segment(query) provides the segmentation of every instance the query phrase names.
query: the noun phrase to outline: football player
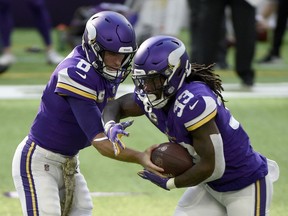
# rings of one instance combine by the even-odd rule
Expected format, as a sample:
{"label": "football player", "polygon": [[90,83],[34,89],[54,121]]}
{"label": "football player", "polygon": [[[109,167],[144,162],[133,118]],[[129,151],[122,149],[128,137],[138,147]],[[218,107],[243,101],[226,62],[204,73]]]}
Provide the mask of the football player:
{"label": "football player", "polygon": [[[174,216],[184,215],[188,216],[210,215],[217,216],[230,215],[237,216],[268,215],[273,191],[273,182],[278,179],[279,171],[277,163],[254,151],[250,143],[249,137],[239,122],[233,117],[228,108],[225,107],[225,101],[221,94],[223,88],[219,76],[213,73],[213,65],[205,66],[190,63],[184,44],[179,39],[168,36],[157,36],[149,38],[139,47],[134,58],[132,77],[135,85],[134,93],[129,93],[115,100],[108,103],[103,112],[103,120],[106,128],[113,129],[115,123],[124,117],[146,115],[153,124],[162,132],[167,135],[170,142],[174,142],[185,147],[194,159],[195,165],[180,175],[173,178],[167,178],[157,171],[145,169],[138,173],[141,177],[167,190],[178,188],[187,188],[176,208]],[[111,136],[108,131],[107,136],[113,141],[115,135]]]}
{"label": "football player", "polygon": [[[51,19],[49,13],[45,0],[24,0],[23,2],[27,4],[27,5],[30,10],[35,22],[35,26],[39,33],[44,44],[46,53],[46,60],[48,64],[52,64],[56,65],[60,63],[64,58],[53,48],[52,31]],[[12,34],[14,25],[13,14],[14,10],[12,5],[13,1],[9,0],[0,0],[0,43],[3,47],[3,52],[0,57],[0,73],[4,73],[13,64],[17,61],[15,56],[12,51]]]}
{"label": "football player", "polygon": [[[134,29],[124,16],[118,13],[110,11],[105,11],[93,15],[87,22],[83,36],[82,45],[76,46],[72,51],[56,68],[52,74],[42,96],[39,110],[28,135],[19,145],[14,155],[12,169],[14,183],[20,198],[22,209],[24,215],[68,215],[72,216],[87,215],[92,215],[92,202],[86,182],[79,169],[78,154],[80,150],[93,145],[102,155],[122,161],[137,163],[149,168],[158,169],[150,160],[149,149],[145,153],[126,148],[123,143],[120,149],[113,146],[104,133],[104,129],[101,120],[101,113],[107,102],[114,99],[119,84],[125,80],[131,70],[131,62],[137,48]],[[117,124],[113,129],[118,128],[123,129],[131,123],[126,121],[124,124]],[[123,150],[122,154],[116,157],[120,150]],[[110,133],[115,133],[112,129]]]}

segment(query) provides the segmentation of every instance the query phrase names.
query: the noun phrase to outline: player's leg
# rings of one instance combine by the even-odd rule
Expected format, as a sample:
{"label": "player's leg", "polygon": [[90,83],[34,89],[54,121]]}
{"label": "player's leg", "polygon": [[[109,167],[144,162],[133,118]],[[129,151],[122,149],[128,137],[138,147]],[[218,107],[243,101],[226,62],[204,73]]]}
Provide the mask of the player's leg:
{"label": "player's leg", "polygon": [[223,216],[227,215],[224,207],[215,199],[208,193],[202,185],[197,186],[188,188],[182,196],[177,205],[174,214],[174,216],[195,216],[204,215]]}
{"label": "player's leg", "polygon": [[272,198],[273,185],[268,175],[266,177],[249,186],[238,192],[236,192],[233,196],[229,194],[226,198],[227,204],[227,211],[229,216],[239,216],[246,215],[248,216],[269,215],[269,211]]}
{"label": "player's leg", "polygon": [[279,0],[277,12],[276,26],[274,30],[274,32],[272,44],[272,49],[271,54],[279,57],[281,56],[280,54],[280,50],[284,40],[284,36],[287,28],[288,14],[288,1],[286,0]]}
{"label": "player's leg", "polygon": [[16,59],[11,50],[11,36],[13,29],[14,22],[13,21],[12,11],[11,0],[0,0],[0,38],[1,42],[0,43],[3,49],[0,58],[0,73],[5,72],[9,67],[12,64],[16,61]]}
{"label": "player's leg", "polygon": [[14,155],[12,167],[12,173],[15,187],[18,193],[21,202],[22,210],[24,215],[55,215],[53,216],[61,215],[60,199],[59,194],[59,189],[63,184],[63,180],[60,163],[46,158],[45,156],[33,142],[24,139],[18,147]]}
{"label": "player's leg", "polygon": [[52,41],[51,40],[51,34],[50,36],[51,30],[51,26],[52,28],[50,16],[45,4],[45,1],[43,0],[27,0],[28,5],[30,8],[35,21],[36,26],[42,37],[46,46],[51,45]]}
{"label": "player's leg", "polygon": [[255,15],[256,11],[255,8],[246,1],[232,0],[230,4],[232,11],[232,17],[233,27],[235,35],[236,40],[235,59],[236,71],[241,80],[243,85],[249,87],[253,86],[255,79],[255,72],[253,68],[252,62],[254,57],[256,42],[256,30],[255,25],[256,27]]}
{"label": "player's leg", "polygon": [[92,201],[90,193],[85,179],[83,175],[79,171],[75,176],[75,188],[73,200],[72,207],[70,211],[70,216],[76,216],[83,215],[88,216],[92,215],[93,204]]}
{"label": "player's leg", "polygon": [[29,6],[33,14],[36,26],[41,36],[46,47],[46,58],[48,63],[51,64],[58,64],[65,58],[62,56],[54,50],[52,44],[53,44],[52,39],[51,32],[52,34],[52,25],[50,15],[45,3],[45,0],[27,0]]}
{"label": "player's leg", "polygon": [[241,190],[221,193],[213,190],[209,187],[207,187],[207,191],[220,202],[225,206],[227,210],[228,216],[244,216],[242,215],[248,216],[269,215],[269,210],[272,198],[273,190],[273,184],[270,176],[268,174],[266,177],[261,179],[250,185]]}
{"label": "player's leg", "polygon": [[249,186],[241,191],[237,192],[236,197],[240,195],[240,198],[235,199],[235,203],[228,194],[228,205],[227,207],[228,215],[235,216],[249,215],[253,216],[264,215],[268,216],[269,214],[270,206],[272,201],[273,191],[273,183],[278,180],[279,176],[279,168],[276,162],[271,160],[267,159],[268,167],[268,175],[264,178]]}
{"label": "player's leg", "polygon": [[227,1],[223,0],[217,0],[219,1],[211,0],[207,0],[203,1],[200,1],[199,11],[197,31],[198,37],[196,43],[198,43],[197,48],[197,57],[196,62],[200,64],[205,64],[209,65],[217,61],[217,57],[219,45],[219,42],[221,38],[221,33],[223,30],[222,25],[223,27],[223,22],[225,14],[225,6]]}
{"label": "player's leg", "polygon": [[0,0],[0,24],[1,41],[3,48],[10,47],[11,43],[11,35],[13,27],[13,22],[12,11],[11,2],[8,0]]}

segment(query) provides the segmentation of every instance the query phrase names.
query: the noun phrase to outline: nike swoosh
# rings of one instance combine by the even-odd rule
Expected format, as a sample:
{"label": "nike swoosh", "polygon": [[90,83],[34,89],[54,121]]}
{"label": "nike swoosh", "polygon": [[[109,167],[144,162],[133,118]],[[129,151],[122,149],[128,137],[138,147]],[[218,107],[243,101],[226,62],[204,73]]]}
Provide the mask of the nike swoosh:
{"label": "nike swoosh", "polygon": [[189,105],[190,110],[193,110],[198,103],[199,101],[198,99],[193,105]]}
{"label": "nike swoosh", "polygon": [[82,74],[76,71],[76,72],[81,78],[86,79],[86,74]]}

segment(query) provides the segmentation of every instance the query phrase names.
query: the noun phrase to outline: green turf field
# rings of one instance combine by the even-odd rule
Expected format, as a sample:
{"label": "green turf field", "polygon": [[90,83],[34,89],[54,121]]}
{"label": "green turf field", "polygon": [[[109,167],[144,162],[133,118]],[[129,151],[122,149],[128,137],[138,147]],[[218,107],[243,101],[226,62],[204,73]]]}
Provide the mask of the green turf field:
{"label": "green turf field", "polygon": [[[94,207],[94,215],[115,216],[168,216],[173,214],[173,210],[184,189],[173,190],[169,192],[157,187],[150,183],[139,178],[136,173],[141,168],[137,165],[114,161],[100,156],[94,148],[90,147],[80,152],[81,169],[87,181],[91,192],[96,192],[98,196],[93,197]],[[288,168],[287,147],[288,140],[287,131],[288,107],[288,98],[229,98],[227,105],[234,115],[236,119],[240,121],[249,134],[255,150],[278,162],[281,171],[280,178],[274,186],[274,194],[270,216],[286,216],[288,199],[287,172]],[[2,99],[0,103],[0,118],[1,124],[0,135],[1,139],[0,144],[1,151],[0,164],[0,215],[7,216],[14,216],[21,215],[20,203],[17,198],[8,198],[2,195],[6,192],[15,191],[11,175],[11,163],[13,154],[17,146],[27,133],[38,108],[39,100],[35,99],[18,100]],[[14,32],[13,38],[15,46],[13,47],[18,58],[18,62],[11,67],[9,71],[0,76],[0,85],[21,84],[45,84],[54,67],[45,65],[43,53],[26,53],[25,48],[32,46],[41,46],[41,42],[37,34],[33,31],[20,29]],[[145,117],[135,118],[134,125],[127,130],[132,134],[129,138],[124,138],[127,146],[143,150],[150,145],[166,141],[165,137],[156,130]],[[278,82],[288,82],[288,57],[286,52],[284,65],[266,68],[255,65],[257,69],[257,83]],[[238,80],[233,71],[218,71],[225,83],[237,83]],[[267,44],[259,44],[257,51],[257,56],[261,56],[267,48]],[[230,57],[234,50],[230,50],[229,59],[232,65],[233,57]],[[116,192],[130,192],[125,196]],[[62,54],[69,53],[65,49]],[[184,32],[183,39],[187,38]],[[287,39],[285,46],[287,51]],[[114,196],[110,196],[112,192],[114,192]]]}

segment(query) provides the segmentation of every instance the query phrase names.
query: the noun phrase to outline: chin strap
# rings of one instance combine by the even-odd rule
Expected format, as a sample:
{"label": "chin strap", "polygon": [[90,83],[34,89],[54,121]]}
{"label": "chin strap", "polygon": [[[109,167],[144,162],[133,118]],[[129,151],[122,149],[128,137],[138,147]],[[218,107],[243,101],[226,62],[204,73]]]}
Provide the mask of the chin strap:
{"label": "chin strap", "polygon": [[189,59],[188,61],[187,59],[185,69],[185,74],[187,78],[191,73],[192,69],[192,65],[189,63]]}
{"label": "chin strap", "polygon": [[168,98],[164,98],[162,94],[162,97],[160,99],[156,100],[156,95],[154,94],[147,94],[143,101],[144,106],[152,107],[157,109],[161,109],[162,108],[167,104],[168,100]]}
{"label": "chin strap", "polygon": [[186,63],[185,70],[183,75],[179,83],[177,90],[180,88],[181,88],[182,85],[186,77],[188,77],[191,73],[192,66],[191,65],[189,62],[189,60],[187,60]]}

